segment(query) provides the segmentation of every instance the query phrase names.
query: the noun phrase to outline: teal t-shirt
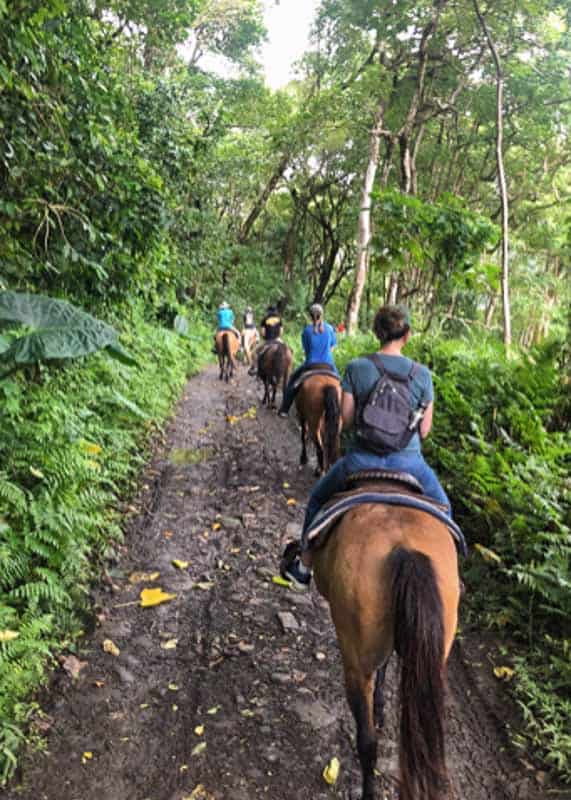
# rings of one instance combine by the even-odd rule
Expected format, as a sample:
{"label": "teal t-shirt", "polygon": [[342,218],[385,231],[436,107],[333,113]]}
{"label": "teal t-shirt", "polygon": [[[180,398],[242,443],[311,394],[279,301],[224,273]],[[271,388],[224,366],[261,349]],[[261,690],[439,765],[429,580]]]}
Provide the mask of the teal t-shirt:
{"label": "teal t-shirt", "polygon": [[[342,382],[342,387],[344,391],[353,395],[355,400],[355,418],[356,420],[370,393],[380,377],[380,373],[372,361],[367,358],[358,358],[351,361],[347,366]],[[420,368],[416,372],[411,382],[411,410],[416,411],[421,403],[427,404],[431,402],[434,396],[432,378],[429,368],[419,364]],[[404,376],[409,374],[413,364],[412,360],[405,356],[400,356],[380,354],[381,360],[388,371]],[[404,452],[421,452],[421,443],[419,434],[415,432]]]}

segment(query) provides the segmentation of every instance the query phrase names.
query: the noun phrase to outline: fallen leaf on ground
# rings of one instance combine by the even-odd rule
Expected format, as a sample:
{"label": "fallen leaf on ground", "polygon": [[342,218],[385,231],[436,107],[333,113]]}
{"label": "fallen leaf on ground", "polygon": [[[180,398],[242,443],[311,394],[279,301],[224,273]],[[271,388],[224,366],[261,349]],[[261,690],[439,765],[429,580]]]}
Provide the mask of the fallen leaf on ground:
{"label": "fallen leaf on ground", "polygon": [[164,592],[161,588],[154,589],[143,589],[140,594],[140,607],[152,607],[172,600],[176,598],[176,594],[171,594]]}
{"label": "fallen leaf on ground", "polygon": [[496,666],[493,671],[495,676],[499,679],[508,681],[512,678],[515,673],[515,670],[509,667],[505,666]]}
{"label": "fallen leaf on ground", "polygon": [[238,644],[238,650],[243,653],[250,653],[254,651],[254,645],[241,640]]}
{"label": "fallen leaf on ground", "polygon": [[288,498],[287,501],[287,505],[289,506],[293,506],[297,505],[297,500],[293,498]]}
{"label": "fallen leaf on ground", "polygon": [[145,572],[137,571],[132,573],[129,577],[129,583],[134,584],[145,582],[153,582],[157,580],[160,576],[160,572]]}
{"label": "fallen leaf on ground", "polygon": [[160,647],[163,649],[168,650],[176,649],[178,641],[178,639],[174,638],[161,643]]}
{"label": "fallen leaf on ground", "polygon": [[221,527],[221,523],[217,522],[213,523],[212,524],[212,530],[215,531],[219,530]]}
{"label": "fallen leaf on ground", "polygon": [[214,800],[214,796],[206,790],[203,784],[198,784],[193,790],[190,795],[184,796],[181,800]]}
{"label": "fallen leaf on ground", "polygon": [[205,712],[209,715],[216,715],[219,711],[221,707],[219,706],[215,706],[210,708]]}
{"label": "fallen leaf on ground", "polygon": [[90,751],[85,751],[82,756],[82,764],[84,764],[93,759],[93,753]]}
{"label": "fallen leaf on ground", "polygon": [[80,671],[89,663],[86,661],[81,661],[73,655],[69,655],[67,656],[61,656],[59,660],[64,670],[74,679],[78,678]]}
{"label": "fallen leaf on ground", "polygon": [[250,718],[255,716],[255,712],[249,709],[244,709],[240,712],[243,717],[245,717]]}
{"label": "fallen leaf on ground", "polygon": [[111,639],[105,639],[102,645],[104,652],[108,653],[116,657],[120,655],[120,650]]}
{"label": "fallen leaf on ground", "polygon": [[20,636],[19,632],[11,630],[4,630],[0,632],[0,642],[12,641]]}
{"label": "fallen leaf on ground", "polygon": [[201,736],[204,734],[205,726],[203,725],[199,725],[194,728],[194,732],[196,736]]}
{"label": "fallen leaf on ground", "polygon": [[183,570],[188,568],[189,567],[191,562],[177,559],[173,559],[171,563],[175,568]]}
{"label": "fallen leaf on ground", "polygon": [[198,582],[194,584],[194,588],[198,588],[205,591],[211,589],[214,585],[214,583],[210,581],[205,581],[201,582]]}
{"label": "fallen leaf on ground", "polygon": [[170,538],[173,536],[173,532],[171,530],[167,530],[163,532],[163,536],[166,538]]}
{"label": "fallen leaf on ground", "polygon": [[282,576],[277,575],[272,577],[272,582],[277,585],[285,587],[289,587],[291,586],[291,582],[283,578]]}
{"label": "fallen leaf on ground", "polygon": [[178,705],[174,704],[171,707],[173,712],[179,711],[178,710]]}
{"label": "fallen leaf on ground", "polygon": [[288,489],[290,488],[290,484],[288,482],[284,482],[282,485],[284,489]]}
{"label": "fallen leaf on ground", "polygon": [[340,765],[339,759],[337,757],[333,757],[325,767],[322,774],[324,779],[326,783],[332,786],[336,783],[339,775]]}
{"label": "fallen leaf on ground", "polygon": [[178,684],[170,683],[168,685],[168,689],[171,691],[175,692],[179,690]]}
{"label": "fallen leaf on ground", "polygon": [[105,685],[105,681],[103,680],[96,680],[95,679],[94,684],[97,688],[101,688]]}
{"label": "fallen leaf on ground", "polygon": [[201,754],[205,750],[207,746],[207,742],[201,742],[195,746],[191,752],[191,756],[196,756]]}

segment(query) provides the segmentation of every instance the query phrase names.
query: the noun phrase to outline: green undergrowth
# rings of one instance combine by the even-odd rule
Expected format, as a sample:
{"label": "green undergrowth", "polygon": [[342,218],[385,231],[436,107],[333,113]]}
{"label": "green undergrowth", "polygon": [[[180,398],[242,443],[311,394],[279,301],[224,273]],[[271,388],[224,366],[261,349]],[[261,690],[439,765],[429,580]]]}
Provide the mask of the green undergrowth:
{"label": "green undergrowth", "polygon": [[186,377],[200,368],[210,357],[211,331],[198,320],[191,321],[189,337],[144,321],[134,312],[130,319],[121,319],[122,342],[137,359],[139,367],[127,367],[102,353],[62,366],[50,364],[0,382],[0,614],[0,779],[5,782],[16,765],[16,754],[34,706],[29,700],[32,690],[42,682],[56,651],[72,646],[80,631],[88,603],[88,586],[105,557],[109,557],[121,539],[120,499],[128,498],[136,488],[138,474],[148,455],[148,446],[179,394]]}
{"label": "green undergrowth", "polygon": [[[424,449],[428,461],[435,467],[451,498],[455,516],[467,537],[472,552],[463,569],[469,589],[469,611],[477,622],[497,631],[510,646],[507,656],[515,671],[511,686],[524,719],[525,731],[514,736],[517,745],[528,746],[571,783],[571,738],[568,725],[571,714],[571,518],[570,495],[571,435],[564,425],[565,394],[570,389],[558,361],[560,349],[553,345],[507,360],[498,344],[458,340],[423,340],[415,336],[406,352],[430,366],[434,377],[436,405],[434,429]],[[337,364],[343,369],[349,359],[376,349],[373,337],[361,335],[341,342],[336,354]]]}

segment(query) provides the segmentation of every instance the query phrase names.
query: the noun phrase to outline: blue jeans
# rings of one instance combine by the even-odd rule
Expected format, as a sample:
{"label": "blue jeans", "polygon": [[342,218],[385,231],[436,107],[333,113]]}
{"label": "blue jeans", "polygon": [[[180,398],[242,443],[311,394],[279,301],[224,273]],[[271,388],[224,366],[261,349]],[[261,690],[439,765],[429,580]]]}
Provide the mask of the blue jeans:
{"label": "blue jeans", "polygon": [[451,516],[450,502],[436,475],[418,451],[403,451],[382,456],[362,450],[352,450],[334,464],[331,468],[314,486],[310,495],[303,525],[302,542],[303,548],[303,535],[322,506],[335,494],[345,489],[346,478],[350,475],[361,470],[385,468],[398,470],[409,473],[418,480],[427,496],[446,506],[448,516]]}
{"label": "blue jeans", "polygon": [[[305,371],[314,367],[326,367],[321,362],[317,363],[307,363],[305,362],[293,372],[290,377],[284,393],[281,406],[279,410],[282,413],[287,413],[294,401],[297,389],[294,389],[294,384]],[[327,365],[336,376],[338,376],[338,372],[334,364]]]}

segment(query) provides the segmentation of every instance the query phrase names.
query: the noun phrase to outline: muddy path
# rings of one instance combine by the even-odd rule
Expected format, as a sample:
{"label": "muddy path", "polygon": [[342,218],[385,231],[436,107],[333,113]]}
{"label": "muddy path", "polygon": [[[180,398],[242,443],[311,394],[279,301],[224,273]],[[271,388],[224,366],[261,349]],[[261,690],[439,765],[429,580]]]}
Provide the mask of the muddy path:
{"label": "muddy path", "polygon": [[[339,657],[325,602],[314,592],[301,596],[271,582],[283,542],[297,533],[312,476],[311,469],[298,470],[299,445],[296,424],[257,406],[261,392],[243,370],[229,386],[219,384],[213,366],[189,382],[161,447],[143,477],[138,513],[130,517],[123,555],[94,593],[96,620],[93,632],[83,640],[76,655],[84,663],[75,679],[59,668],[41,703],[45,746],[26,755],[18,780],[2,796],[8,800],[248,800],[356,799],[359,795],[359,775],[354,748],[354,730],[343,694]],[[453,800],[540,800],[549,796],[548,778],[510,750],[504,728],[506,700],[493,676],[485,646],[469,634],[456,645],[451,659],[448,719],[448,754]],[[396,765],[393,675],[389,671],[387,728],[381,741],[379,765],[381,797],[392,800]],[[135,604],[144,585],[176,594],[175,600],[149,609]],[[338,756],[343,767],[335,789],[328,788],[320,774],[331,756]],[[132,584],[130,580],[134,571],[161,573],[153,584]],[[119,647],[119,656],[103,651],[106,638]],[[191,562],[185,570],[173,567],[173,559]]]}

